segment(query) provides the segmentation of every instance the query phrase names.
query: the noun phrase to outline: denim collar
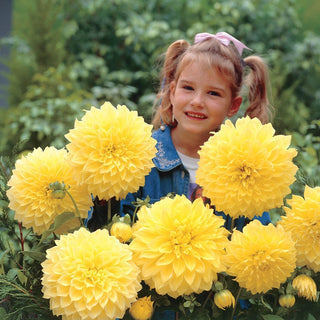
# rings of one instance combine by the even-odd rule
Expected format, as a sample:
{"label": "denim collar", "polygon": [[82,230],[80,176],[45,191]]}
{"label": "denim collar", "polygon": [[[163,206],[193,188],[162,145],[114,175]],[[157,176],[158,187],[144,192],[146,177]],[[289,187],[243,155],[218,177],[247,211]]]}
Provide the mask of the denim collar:
{"label": "denim collar", "polygon": [[172,141],[171,136],[171,126],[166,126],[164,132],[160,129],[154,132],[152,136],[158,141],[156,146],[158,151],[153,161],[158,170],[163,171],[168,171],[182,164],[182,163],[177,153]]}

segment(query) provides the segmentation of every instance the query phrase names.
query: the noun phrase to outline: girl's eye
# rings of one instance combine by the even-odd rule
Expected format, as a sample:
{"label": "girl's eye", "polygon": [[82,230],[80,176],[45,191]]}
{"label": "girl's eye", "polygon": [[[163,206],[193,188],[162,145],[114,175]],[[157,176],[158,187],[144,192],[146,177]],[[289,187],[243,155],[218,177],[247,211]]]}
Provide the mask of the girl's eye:
{"label": "girl's eye", "polygon": [[220,96],[220,94],[218,92],[214,91],[209,91],[208,94],[211,95],[216,96]]}
{"label": "girl's eye", "polygon": [[194,89],[190,86],[186,86],[188,85],[184,86],[183,85],[183,89],[188,90],[192,90]]}

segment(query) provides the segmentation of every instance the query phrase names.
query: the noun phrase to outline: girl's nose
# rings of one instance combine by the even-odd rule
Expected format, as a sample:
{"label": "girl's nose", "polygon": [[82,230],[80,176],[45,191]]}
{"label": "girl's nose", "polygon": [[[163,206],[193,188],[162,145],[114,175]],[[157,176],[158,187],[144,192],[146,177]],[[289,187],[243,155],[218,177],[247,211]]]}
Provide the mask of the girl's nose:
{"label": "girl's nose", "polygon": [[199,107],[197,106],[202,107],[203,107],[204,103],[204,97],[202,93],[203,92],[199,92],[195,91],[193,96],[192,98],[191,105],[194,106]]}

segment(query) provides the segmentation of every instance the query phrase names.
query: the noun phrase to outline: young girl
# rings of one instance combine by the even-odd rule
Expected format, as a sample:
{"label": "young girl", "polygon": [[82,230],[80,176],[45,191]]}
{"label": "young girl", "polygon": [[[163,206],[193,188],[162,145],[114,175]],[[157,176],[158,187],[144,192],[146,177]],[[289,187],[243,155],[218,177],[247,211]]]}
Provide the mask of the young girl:
{"label": "young girl", "polygon": [[[201,188],[195,184],[195,175],[198,165],[200,147],[206,142],[212,133],[219,130],[225,118],[234,116],[238,111],[242,102],[241,89],[245,83],[247,90],[249,105],[245,113],[252,118],[257,116],[263,124],[268,122],[270,112],[267,94],[268,69],[263,60],[257,56],[249,56],[244,59],[241,58],[242,51],[249,48],[230,35],[222,31],[214,35],[206,33],[197,34],[192,45],[184,40],[178,40],[171,44],[167,50],[161,77],[162,85],[158,93],[161,103],[156,111],[153,123],[155,130],[153,136],[157,141],[157,156],[153,159],[155,166],[146,178],[144,187],[134,194],[130,194],[120,202],[120,213],[133,213],[134,209],[133,202],[150,196],[150,204],[171,193],[188,196],[192,200],[202,196]],[[92,218],[88,223],[88,227],[92,230],[101,226],[101,210],[100,204],[95,204]],[[175,313],[171,311],[155,312],[152,320],[175,320]],[[268,212],[257,212],[257,218],[264,224],[271,222]],[[242,217],[235,220],[235,227],[241,230],[248,220]],[[231,229],[231,219],[222,212],[214,212],[226,219],[225,227]],[[203,199],[206,204],[210,199]]]}
{"label": "young girl", "polygon": [[[157,95],[161,102],[156,111],[153,123],[155,130],[153,136],[157,141],[157,148],[158,152],[154,161],[155,166],[146,178],[145,186],[136,193],[128,195],[126,199],[121,201],[121,213],[132,213],[133,209],[132,203],[138,198],[143,199],[150,196],[150,204],[158,201],[169,193],[183,194],[194,200],[196,194],[201,195],[195,182],[195,175],[199,158],[198,152],[213,132],[218,131],[225,118],[234,116],[238,111],[242,102],[240,92],[244,84],[247,86],[249,106],[244,114],[252,117],[258,117],[262,123],[268,123],[270,111],[267,94],[268,69],[261,57],[251,55],[242,60],[241,56],[243,49],[250,49],[230,35],[224,32],[214,35],[207,33],[196,34],[193,45],[184,40],[178,40],[171,44],[167,50],[161,77],[163,83]],[[271,221],[268,213],[257,212],[258,218],[264,225]],[[241,230],[248,221],[242,217],[235,221],[236,228]],[[220,212],[215,212],[225,218],[227,228],[231,228],[231,219]]]}

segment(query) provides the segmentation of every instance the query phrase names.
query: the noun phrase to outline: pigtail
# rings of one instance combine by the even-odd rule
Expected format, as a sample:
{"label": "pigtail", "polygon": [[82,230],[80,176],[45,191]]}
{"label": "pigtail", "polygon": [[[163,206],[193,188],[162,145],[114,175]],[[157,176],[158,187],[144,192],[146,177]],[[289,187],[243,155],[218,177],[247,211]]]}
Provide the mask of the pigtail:
{"label": "pigtail", "polygon": [[[177,40],[171,44],[168,48],[166,52],[165,59],[161,76],[161,86],[157,95],[157,101],[154,106],[155,114],[152,123],[155,129],[158,129],[160,126],[162,121],[168,125],[172,125],[172,108],[170,98],[170,83],[175,79],[175,75],[178,64],[181,56],[186,50],[189,46],[188,42],[184,40]],[[160,106],[157,106],[160,100]]]}
{"label": "pigtail", "polygon": [[251,70],[245,77],[245,83],[248,88],[248,93],[249,105],[245,113],[245,117],[247,115],[251,118],[257,117],[264,124],[268,123],[272,117],[272,108],[269,103],[268,97],[267,90],[269,83],[268,67],[262,58],[258,56],[250,56],[244,59],[245,65],[249,67]]}

